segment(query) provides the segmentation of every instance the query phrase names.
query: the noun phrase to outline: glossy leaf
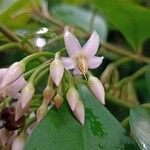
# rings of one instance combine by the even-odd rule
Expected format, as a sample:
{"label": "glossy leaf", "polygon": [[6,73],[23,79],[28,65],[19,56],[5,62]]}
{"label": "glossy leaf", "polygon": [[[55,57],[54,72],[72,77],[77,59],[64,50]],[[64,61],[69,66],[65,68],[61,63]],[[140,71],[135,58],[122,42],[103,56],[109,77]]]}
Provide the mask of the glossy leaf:
{"label": "glossy leaf", "polygon": [[[0,9],[1,7],[0,12],[0,22],[5,23],[5,25],[9,26],[10,27],[14,27],[16,28],[21,26],[25,26],[25,25],[29,19],[29,18],[31,14],[31,9],[32,5],[30,1],[24,0],[4,0],[0,1],[0,6],[1,4]],[[36,1],[38,4],[38,0]]]}
{"label": "glossy leaf", "polygon": [[131,141],[129,137],[127,137],[125,131],[120,124],[109,112],[109,111],[97,101],[85,86],[81,85],[78,88],[82,99],[85,105],[86,115],[86,119],[84,127],[77,121],[70,110],[69,106],[65,103],[59,110],[52,109],[37,127],[34,131],[30,138],[29,138],[25,147],[25,150],[34,150],[32,149],[41,150],[55,150],[59,149],[64,150],[98,150],[102,149],[107,150],[117,150],[115,149],[130,150],[130,149],[134,150],[134,146]]}
{"label": "glossy leaf", "polygon": [[136,108],[132,108],[130,112],[130,124],[133,135],[138,143],[139,147],[143,150],[149,150],[150,148],[150,109],[148,109],[140,107],[134,107]]}
{"label": "glossy leaf", "polygon": [[[52,11],[52,13],[63,21],[67,24],[73,25],[78,27],[88,32],[89,31],[90,23],[92,15],[92,12],[90,11],[85,10],[78,7],[73,6],[69,5],[56,5],[58,6],[54,6],[51,11]],[[105,20],[101,16],[97,15],[94,18],[93,25],[93,29],[95,29],[98,33],[100,36],[102,40],[106,40],[107,34],[107,28]]]}
{"label": "glossy leaf", "polygon": [[108,0],[94,0],[95,4],[95,6],[98,10],[103,11],[104,15],[107,17],[108,21],[116,27],[124,36],[129,43],[130,43],[134,50],[139,50],[140,52],[143,42],[150,37],[150,29],[149,31],[150,23],[150,10],[132,3],[130,3],[126,1],[115,1],[115,2],[112,0],[106,1]]}

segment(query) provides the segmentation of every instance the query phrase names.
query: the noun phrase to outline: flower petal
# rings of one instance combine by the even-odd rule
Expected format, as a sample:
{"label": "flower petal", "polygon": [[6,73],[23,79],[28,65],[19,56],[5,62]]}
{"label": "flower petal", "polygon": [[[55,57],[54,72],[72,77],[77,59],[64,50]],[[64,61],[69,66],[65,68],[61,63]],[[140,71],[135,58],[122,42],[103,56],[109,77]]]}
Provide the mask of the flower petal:
{"label": "flower petal", "polygon": [[103,56],[101,57],[93,56],[95,57],[90,58],[87,60],[88,66],[89,69],[93,69],[99,67],[101,64],[104,58]]}
{"label": "flower petal", "polygon": [[82,48],[83,53],[87,56],[89,57],[93,57],[96,53],[98,49],[100,42],[100,40],[99,35],[95,32],[97,31],[94,31],[89,39]]}
{"label": "flower petal", "polygon": [[65,30],[64,38],[65,46],[70,57],[71,55],[71,57],[75,56],[78,51],[81,50],[81,47],[79,42],[75,36],[70,32],[67,30],[66,32]]}
{"label": "flower petal", "polygon": [[7,68],[4,68],[0,69],[0,85],[2,81],[6,71],[7,71]]}
{"label": "flower petal", "polygon": [[61,57],[61,59],[66,70],[67,69],[71,69],[75,68],[75,64],[73,60],[74,59],[72,59],[69,57]]}
{"label": "flower petal", "polygon": [[7,95],[15,99],[19,98],[20,94],[19,91],[24,87],[27,82],[25,80],[23,76],[20,77],[15,81],[11,84],[6,87]]}
{"label": "flower petal", "polygon": [[75,75],[79,74],[77,75],[81,74],[81,72],[78,68],[77,65],[74,69],[73,74]]}

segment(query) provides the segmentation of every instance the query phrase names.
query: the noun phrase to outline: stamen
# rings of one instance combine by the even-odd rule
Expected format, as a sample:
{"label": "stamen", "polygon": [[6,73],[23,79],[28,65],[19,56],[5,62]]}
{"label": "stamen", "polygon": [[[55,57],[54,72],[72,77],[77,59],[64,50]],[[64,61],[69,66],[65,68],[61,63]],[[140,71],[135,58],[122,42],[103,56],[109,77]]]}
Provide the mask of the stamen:
{"label": "stamen", "polygon": [[86,76],[85,75],[88,70],[87,63],[87,62],[84,56],[80,56],[76,58],[77,65],[79,69],[86,79]]}

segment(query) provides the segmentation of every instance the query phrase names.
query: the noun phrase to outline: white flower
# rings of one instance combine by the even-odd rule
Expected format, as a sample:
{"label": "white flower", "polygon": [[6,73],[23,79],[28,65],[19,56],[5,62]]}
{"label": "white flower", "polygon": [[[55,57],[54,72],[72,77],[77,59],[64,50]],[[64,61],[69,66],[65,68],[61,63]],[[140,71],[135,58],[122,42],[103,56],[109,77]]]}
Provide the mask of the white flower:
{"label": "white flower", "polygon": [[67,30],[66,29],[64,36],[64,40],[65,44],[69,57],[62,57],[62,61],[66,69],[74,69],[73,74],[81,74],[85,75],[89,67],[89,69],[92,69],[97,68],[101,64],[104,57],[103,56],[101,57],[95,56],[96,53],[98,49],[100,43],[100,39],[97,33],[94,31],[89,39],[82,48],[77,38],[72,34],[72,33]]}

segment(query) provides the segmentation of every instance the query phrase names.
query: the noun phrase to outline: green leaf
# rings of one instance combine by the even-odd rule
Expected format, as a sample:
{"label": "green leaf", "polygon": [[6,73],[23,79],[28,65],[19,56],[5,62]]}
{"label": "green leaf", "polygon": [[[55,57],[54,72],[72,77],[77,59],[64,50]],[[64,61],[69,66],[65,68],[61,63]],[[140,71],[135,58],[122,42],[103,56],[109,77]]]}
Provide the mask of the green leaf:
{"label": "green leaf", "polygon": [[108,110],[97,101],[89,91],[85,85],[79,85],[79,91],[82,99],[85,105],[86,117],[85,125],[83,126],[77,121],[70,110],[69,106],[65,103],[59,110],[52,109],[42,121],[42,122],[38,124],[30,138],[29,138],[25,147],[25,150],[59,150],[57,149],[66,150],[101,150],[99,149],[108,150],[118,150],[116,149],[125,150],[130,150],[130,149],[134,150],[134,146],[131,141],[129,137],[126,136],[126,132],[117,120],[110,114]]}
{"label": "green leaf", "polygon": [[138,143],[139,147],[143,150],[149,150],[150,148],[150,109],[148,109],[140,107],[135,107],[130,110],[130,124],[133,135]]}
{"label": "green leaf", "polygon": [[[21,26],[25,26],[25,25],[29,19],[31,14],[31,9],[32,5],[30,1],[24,0],[1,0],[0,3],[0,22],[1,22],[10,27],[14,27],[17,28]],[[35,2],[38,3],[38,0]]]}
{"label": "green leaf", "polygon": [[132,3],[128,3],[127,1],[115,1],[115,2],[112,0],[107,1],[103,0],[94,0],[95,4],[95,6],[98,10],[102,11],[110,23],[114,25],[124,36],[129,43],[130,43],[134,50],[139,50],[140,52],[143,42],[150,37],[150,29],[149,31],[150,23],[150,10]]}
{"label": "green leaf", "polygon": [[[69,5],[58,5],[53,7],[52,8],[52,13],[63,21],[67,24],[73,25],[78,27],[82,29],[87,32],[89,31],[90,23],[92,15],[92,12],[81,8]],[[98,15],[95,15],[93,23],[93,29],[95,29],[98,33],[103,41],[105,41],[107,36],[107,27],[104,18]]]}

